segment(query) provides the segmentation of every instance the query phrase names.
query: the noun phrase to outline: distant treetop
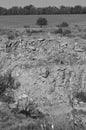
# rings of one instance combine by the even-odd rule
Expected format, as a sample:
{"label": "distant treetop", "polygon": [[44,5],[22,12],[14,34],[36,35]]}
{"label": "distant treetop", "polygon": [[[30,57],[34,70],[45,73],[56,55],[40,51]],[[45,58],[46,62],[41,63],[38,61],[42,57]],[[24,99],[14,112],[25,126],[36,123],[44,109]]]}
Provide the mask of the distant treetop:
{"label": "distant treetop", "polygon": [[48,23],[47,19],[42,17],[39,17],[37,20],[36,24],[40,26],[42,29],[42,26],[46,26]]}
{"label": "distant treetop", "polygon": [[13,7],[8,9],[1,7],[0,8],[0,15],[32,15],[47,14],[47,15],[50,14],[48,15],[53,14],[86,14],[86,7],[83,7],[78,5],[73,7],[69,7],[61,6],[59,8],[54,6],[44,7],[38,7],[38,8],[32,5],[27,5],[29,6],[21,7]]}

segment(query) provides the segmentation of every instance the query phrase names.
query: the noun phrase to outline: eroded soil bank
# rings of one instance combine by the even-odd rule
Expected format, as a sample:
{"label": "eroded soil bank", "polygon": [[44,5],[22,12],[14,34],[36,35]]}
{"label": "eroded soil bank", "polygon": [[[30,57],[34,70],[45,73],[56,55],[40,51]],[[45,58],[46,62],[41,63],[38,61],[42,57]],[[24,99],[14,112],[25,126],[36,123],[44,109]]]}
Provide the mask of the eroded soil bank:
{"label": "eroded soil bank", "polygon": [[8,39],[7,34],[0,35],[0,94],[0,130],[86,130],[85,122],[86,124],[86,39],[81,37],[79,32],[77,36],[70,35],[70,37],[66,36],[63,36],[56,34],[48,32],[43,32],[37,33],[36,31],[33,35],[29,34],[27,36],[25,32],[17,32],[17,37],[12,37],[15,39]]}

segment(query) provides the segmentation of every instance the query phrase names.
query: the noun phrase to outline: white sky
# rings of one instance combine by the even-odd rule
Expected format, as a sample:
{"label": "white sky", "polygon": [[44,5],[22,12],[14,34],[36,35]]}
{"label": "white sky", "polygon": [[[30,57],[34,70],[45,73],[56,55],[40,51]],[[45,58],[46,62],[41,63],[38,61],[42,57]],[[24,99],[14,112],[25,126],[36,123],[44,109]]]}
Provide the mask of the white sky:
{"label": "white sky", "polygon": [[79,5],[86,6],[86,0],[0,0],[0,6],[8,8],[14,6],[23,6],[32,4],[37,7],[43,7],[51,5],[49,6],[55,6],[59,7],[61,5],[70,6]]}

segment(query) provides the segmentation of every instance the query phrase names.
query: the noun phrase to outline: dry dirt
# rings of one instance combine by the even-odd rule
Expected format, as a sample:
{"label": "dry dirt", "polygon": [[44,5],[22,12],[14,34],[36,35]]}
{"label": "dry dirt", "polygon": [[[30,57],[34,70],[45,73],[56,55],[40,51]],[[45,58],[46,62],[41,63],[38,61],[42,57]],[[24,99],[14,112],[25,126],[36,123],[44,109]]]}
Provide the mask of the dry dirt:
{"label": "dry dirt", "polygon": [[[3,96],[0,94],[0,130],[49,130],[85,130],[86,116],[86,96],[84,102],[81,96],[79,100],[76,96],[77,93],[82,92],[86,95],[86,39],[81,37],[79,33],[75,36],[69,37],[64,37],[57,34],[50,33],[46,31],[45,33],[35,34],[29,36],[23,33],[13,40],[9,40],[6,35],[0,35],[0,74],[2,75],[7,74],[11,71],[11,76],[15,79],[14,84],[15,88],[9,89],[9,88],[4,92],[4,96],[9,95],[13,98],[14,102],[8,102],[3,100]],[[33,113],[30,113],[30,109],[31,111]]]}

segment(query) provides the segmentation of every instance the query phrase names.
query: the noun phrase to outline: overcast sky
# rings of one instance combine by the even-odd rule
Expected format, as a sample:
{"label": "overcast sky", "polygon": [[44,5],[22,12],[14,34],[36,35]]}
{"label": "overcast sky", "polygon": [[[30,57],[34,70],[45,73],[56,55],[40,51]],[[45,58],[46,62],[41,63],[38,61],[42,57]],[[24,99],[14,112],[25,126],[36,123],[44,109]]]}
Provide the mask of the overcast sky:
{"label": "overcast sky", "polygon": [[10,8],[8,7],[17,6],[23,6],[27,5],[32,4],[37,7],[43,7],[51,5],[49,6],[55,6],[59,7],[61,5],[70,6],[79,5],[86,6],[86,0],[0,0],[0,6]]}

